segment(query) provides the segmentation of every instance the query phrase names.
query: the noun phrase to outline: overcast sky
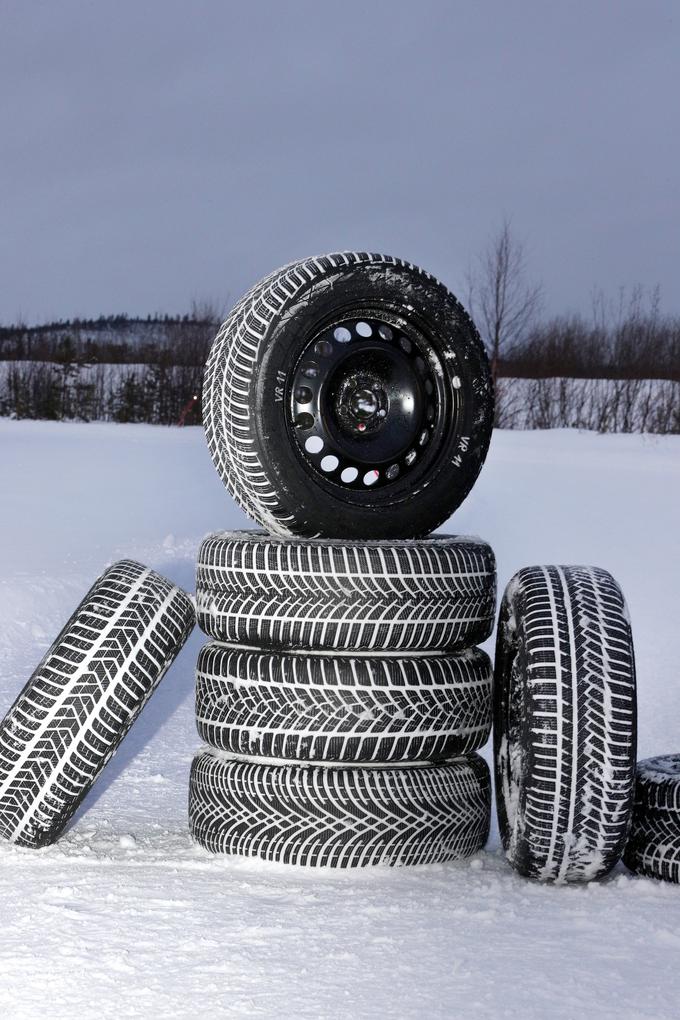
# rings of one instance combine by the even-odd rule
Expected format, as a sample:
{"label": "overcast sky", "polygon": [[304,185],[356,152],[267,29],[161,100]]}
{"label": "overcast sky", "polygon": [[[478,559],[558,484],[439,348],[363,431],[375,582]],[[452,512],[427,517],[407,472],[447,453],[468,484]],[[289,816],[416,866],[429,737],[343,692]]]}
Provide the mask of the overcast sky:
{"label": "overcast sky", "polygon": [[465,266],[506,214],[527,245],[532,276],[544,282],[548,311],[587,310],[593,286],[614,293],[620,284],[661,284],[663,308],[680,313],[680,3],[676,0],[553,2],[549,0],[353,0],[185,1],[0,0],[0,323],[126,312],[185,311],[194,298],[230,303],[258,277],[296,257],[347,248],[387,251],[429,268],[463,296]]}

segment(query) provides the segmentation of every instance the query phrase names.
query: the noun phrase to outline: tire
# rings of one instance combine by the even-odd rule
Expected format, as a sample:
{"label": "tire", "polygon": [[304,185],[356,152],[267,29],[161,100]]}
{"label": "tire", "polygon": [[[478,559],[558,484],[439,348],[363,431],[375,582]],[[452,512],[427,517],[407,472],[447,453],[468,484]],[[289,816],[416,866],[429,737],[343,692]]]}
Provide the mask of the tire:
{"label": "tire", "polygon": [[18,845],[37,848],[55,841],[116,749],[193,629],[195,618],[193,605],[186,593],[161,576],[135,562],[124,560],[113,565],[96,581],[48,651],[0,725],[0,836]]}
{"label": "tire", "polygon": [[196,756],[191,768],[189,805],[190,827],[194,839],[210,852],[257,857],[288,864],[342,868],[375,865],[413,865],[467,858],[484,847],[488,836],[490,816],[490,779],[487,764],[475,754],[446,763],[404,767],[368,766],[351,768],[328,765],[274,764],[233,758],[213,751],[203,751]]}
{"label": "tire", "polygon": [[493,630],[495,611],[495,562],[492,550],[482,540],[437,536],[412,542],[361,542],[284,539],[247,531],[218,533],[203,540],[198,556],[196,591],[198,623],[207,635],[219,641],[268,648],[365,651],[429,651],[462,648],[483,642]]}
{"label": "tire", "polygon": [[[204,426],[216,470],[239,505],[268,531],[288,535],[358,538],[409,538],[427,534],[445,521],[470,492],[485,459],[493,423],[493,390],[486,353],[472,321],[452,294],[429,274],[394,257],[364,253],[339,253],[293,262],[260,281],[239,301],[219,331],[207,362],[204,385]],[[322,469],[320,451],[309,452],[308,438],[323,443],[323,456],[338,462]],[[343,331],[348,342],[334,340]]]}
{"label": "tire", "polygon": [[196,717],[199,736],[212,747],[240,754],[285,759],[346,762],[410,761],[448,758],[482,747],[490,735],[492,670],[488,656],[480,649],[470,649],[457,656],[395,657],[372,658],[261,652],[212,643],[205,646],[199,654],[196,684]]}
{"label": "tire", "polygon": [[624,598],[615,580],[604,570],[588,567],[539,567],[521,569],[507,587],[502,604],[498,630],[495,671],[494,738],[497,811],[503,847],[512,866],[523,875],[549,882],[582,882],[607,874],[621,857],[629,829],[633,797],[636,739],[635,665],[631,632]]}
{"label": "tire", "polygon": [[638,874],[674,883],[680,883],[680,753],[651,758],[637,763],[635,802],[631,832],[624,855],[624,862],[629,869]]}

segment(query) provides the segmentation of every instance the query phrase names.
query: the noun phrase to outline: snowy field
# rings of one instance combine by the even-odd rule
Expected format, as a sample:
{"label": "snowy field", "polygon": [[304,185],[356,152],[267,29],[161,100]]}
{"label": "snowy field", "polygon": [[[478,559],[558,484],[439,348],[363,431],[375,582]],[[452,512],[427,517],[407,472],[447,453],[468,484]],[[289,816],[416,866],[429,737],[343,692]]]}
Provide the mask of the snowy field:
{"label": "snowy field", "polygon": [[[515,877],[499,853],[496,831],[486,852],[467,862],[419,869],[338,874],[211,857],[191,844],[185,820],[189,761],[199,745],[193,723],[193,667],[202,637],[196,632],[60,843],[39,852],[0,845],[0,1016],[2,1020],[245,1017],[310,1018],[576,1018],[666,1020],[680,1016],[680,889],[630,876],[621,865],[610,879],[586,887],[544,888]],[[5,711],[75,604],[108,562],[128,555],[150,564],[192,591],[193,561],[199,541],[208,530],[249,525],[221,488],[199,430],[117,425],[71,425],[0,420],[0,713]],[[680,750],[680,679],[677,648],[680,593],[680,439],[556,432],[497,432],[478,486],[445,530],[482,535],[496,548],[501,589],[517,567],[533,563],[594,563],[610,569],[620,582],[630,603],[638,662],[640,729],[639,756]]]}

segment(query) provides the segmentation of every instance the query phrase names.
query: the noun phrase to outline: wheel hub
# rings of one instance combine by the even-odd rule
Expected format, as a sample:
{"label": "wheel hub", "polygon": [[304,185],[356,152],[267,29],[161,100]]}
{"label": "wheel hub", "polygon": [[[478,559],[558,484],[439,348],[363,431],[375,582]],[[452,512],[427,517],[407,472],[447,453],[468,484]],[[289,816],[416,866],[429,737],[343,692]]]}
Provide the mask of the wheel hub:
{"label": "wheel hub", "polygon": [[378,412],[381,404],[384,400],[384,391],[377,385],[377,393],[365,388],[354,390],[350,397],[349,403],[350,413],[355,417],[360,420],[360,424],[366,420],[374,417]]}
{"label": "wheel hub", "polygon": [[377,377],[351,372],[335,382],[337,394],[333,403],[332,412],[341,429],[351,436],[374,432],[386,423],[389,407],[389,397]]}

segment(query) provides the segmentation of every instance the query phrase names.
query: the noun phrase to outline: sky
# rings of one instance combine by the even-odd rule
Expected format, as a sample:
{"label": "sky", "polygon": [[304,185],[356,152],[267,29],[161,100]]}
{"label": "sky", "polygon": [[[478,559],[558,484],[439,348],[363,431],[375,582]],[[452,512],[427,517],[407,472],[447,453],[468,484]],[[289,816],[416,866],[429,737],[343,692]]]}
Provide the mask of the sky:
{"label": "sky", "polygon": [[185,1],[0,0],[0,324],[125,313],[184,312],[197,299],[226,308],[260,277],[294,258],[343,249],[383,251],[428,268],[464,299],[466,269],[506,216],[526,250],[529,277],[544,286],[546,314],[588,310],[594,288],[614,295],[620,286],[660,286],[663,310],[680,313],[680,4],[675,0],[594,0],[556,3],[543,0],[387,0]]}

